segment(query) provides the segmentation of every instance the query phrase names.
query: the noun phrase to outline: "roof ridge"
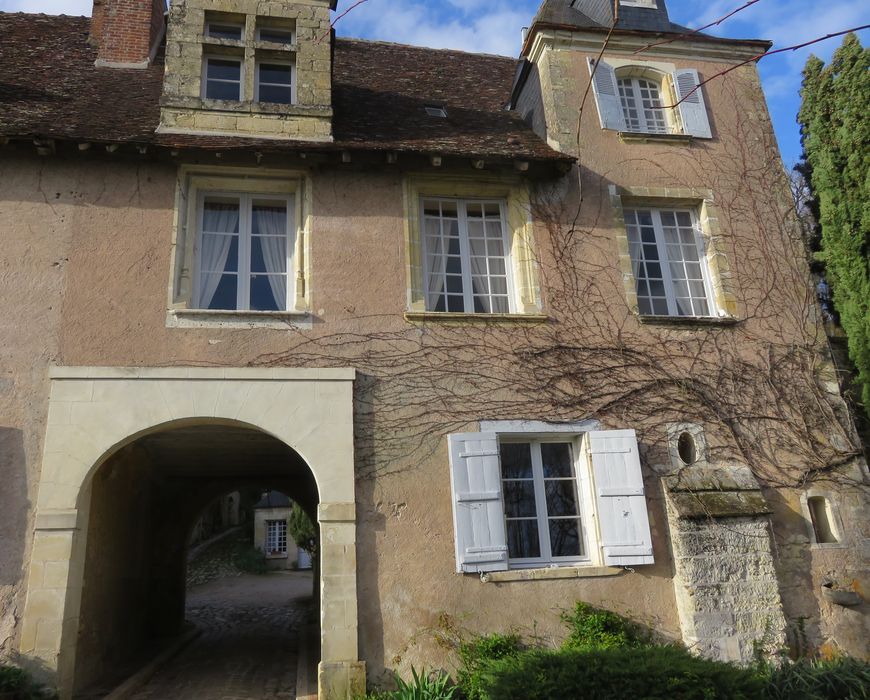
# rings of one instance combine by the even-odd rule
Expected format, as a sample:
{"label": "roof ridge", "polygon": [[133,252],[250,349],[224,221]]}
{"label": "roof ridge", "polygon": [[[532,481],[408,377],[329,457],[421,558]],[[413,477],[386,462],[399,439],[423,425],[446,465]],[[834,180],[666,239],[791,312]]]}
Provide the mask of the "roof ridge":
{"label": "roof ridge", "polygon": [[421,50],[422,51],[432,51],[457,54],[469,56],[478,56],[515,62],[519,59],[515,57],[491,53],[467,51],[459,49],[429,47],[425,46],[376,39],[372,39],[353,37],[344,37],[340,36],[335,38],[337,42],[354,43],[376,44]]}

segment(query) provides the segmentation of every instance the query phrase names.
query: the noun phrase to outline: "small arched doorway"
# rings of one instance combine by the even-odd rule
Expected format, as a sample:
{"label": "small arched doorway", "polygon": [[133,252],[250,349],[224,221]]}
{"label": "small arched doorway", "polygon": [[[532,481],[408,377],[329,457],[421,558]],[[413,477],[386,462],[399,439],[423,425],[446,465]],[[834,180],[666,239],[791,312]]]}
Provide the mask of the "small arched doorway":
{"label": "small arched doorway", "polygon": [[229,369],[56,368],[52,371],[50,403],[27,595],[20,647],[21,654],[48,670],[64,699],[103,671],[112,638],[126,650],[148,636],[177,632],[184,619],[184,533],[209,500],[244,483],[261,483],[266,477],[275,488],[287,488],[318,520],[321,533],[319,590],[320,634],[319,698],[352,698],[364,683],[364,666],[357,658],[355,522],[353,451],[353,370]]}

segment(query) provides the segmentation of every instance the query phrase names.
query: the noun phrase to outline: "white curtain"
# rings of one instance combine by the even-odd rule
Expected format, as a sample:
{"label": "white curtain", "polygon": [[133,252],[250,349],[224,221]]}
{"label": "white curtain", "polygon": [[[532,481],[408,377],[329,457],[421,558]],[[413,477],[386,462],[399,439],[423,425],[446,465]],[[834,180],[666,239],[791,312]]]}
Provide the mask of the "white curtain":
{"label": "white curtain", "polygon": [[238,233],[239,215],[239,205],[235,203],[211,202],[204,205],[201,242],[201,263],[199,307],[209,308],[220,282],[230,251],[234,236],[230,235],[208,235],[216,233]]}
{"label": "white curtain", "polygon": [[285,310],[287,302],[286,260],[287,230],[286,226],[287,216],[287,209],[272,207],[254,207],[253,215],[256,219],[254,230],[261,234],[260,239],[265,267],[272,292],[279,310]]}
{"label": "white curtain", "polygon": [[[440,237],[440,220],[428,218],[424,221],[427,235],[428,233],[427,250],[428,260],[426,261],[428,282],[427,310],[434,311],[445,289],[445,278],[447,258],[444,239]],[[445,311],[447,310],[445,297]]]}

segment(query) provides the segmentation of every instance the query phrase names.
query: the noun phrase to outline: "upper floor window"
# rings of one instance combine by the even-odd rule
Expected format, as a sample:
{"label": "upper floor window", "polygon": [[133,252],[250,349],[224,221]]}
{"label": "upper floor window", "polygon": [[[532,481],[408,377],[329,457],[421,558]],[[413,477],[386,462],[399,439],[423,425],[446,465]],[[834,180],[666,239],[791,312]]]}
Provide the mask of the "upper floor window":
{"label": "upper floor window", "polygon": [[507,234],[503,200],[470,200],[426,197],[422,201],[423,253],[427,311],[470,313],[508,313],[512,311],[510,284],[509,240]]}
{"label": "upper floor window", "polygon": [[706,262],[703,239],[696,221],[695,213],[690,210],[640,208],[623,210],[633,272],[635,280],[639,314],[644,315],[705,317],[714,316],[709,269]]}
{"label": "upper floor window", "polygon": [[287,309],[289,239],[290,223],[294,220],[290,198],[245,193],[202,192],[198,207],[198,226],[196,246],[196,293],[194,299],[195,308],[217,310],[282,311]]}
{"label": "upper floor window", "polygon": [[652,133],[668,133],[669,127],[662,105],[661,90],[661,84],[647,78],[627,77],[618,79],[618,88],[624,117],[628,131]]}
{"label": "upper floor window", "polygon": [[206,35],[211,38],[241,41],[243,34],[243,24],[226,22],[213,22],[209,21],[206,26]]}
{"label": "upper floor window", "polygon": [[255,101],[282,104],[292,104],[294,88],[293,73],[293,64],[289,62],[270,62],[258,62],[256,70]]}
{"label": "upper floor window", "polygon": [[677,69],[665,64],[668,70],[661,70],[662,63],[655,68],[642,64],[629,64],[616,67],[603,60],[589,58],[588,62],[594,94],[602,128],[632,133],[661,134],[682,134],[705,138],[712,136],[698,74],[695,69]]}

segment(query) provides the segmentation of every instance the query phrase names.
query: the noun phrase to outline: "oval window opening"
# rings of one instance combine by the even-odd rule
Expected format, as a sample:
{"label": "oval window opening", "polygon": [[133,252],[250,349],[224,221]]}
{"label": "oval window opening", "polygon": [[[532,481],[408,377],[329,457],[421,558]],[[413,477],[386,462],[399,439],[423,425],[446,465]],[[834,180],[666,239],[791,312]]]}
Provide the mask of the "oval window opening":
{"label": "oval window opening", "polygon": [[687,432],[684,432],[679,435],[677,446],[679,456],[684,464],[689,465],[695,462],[697,456],[694,438]]}

